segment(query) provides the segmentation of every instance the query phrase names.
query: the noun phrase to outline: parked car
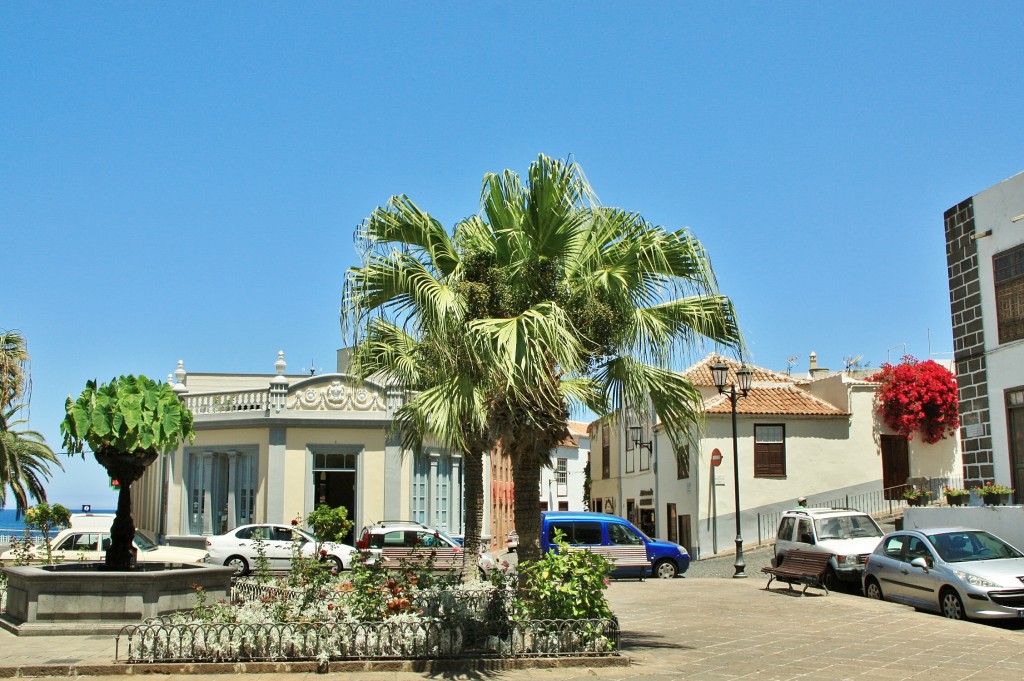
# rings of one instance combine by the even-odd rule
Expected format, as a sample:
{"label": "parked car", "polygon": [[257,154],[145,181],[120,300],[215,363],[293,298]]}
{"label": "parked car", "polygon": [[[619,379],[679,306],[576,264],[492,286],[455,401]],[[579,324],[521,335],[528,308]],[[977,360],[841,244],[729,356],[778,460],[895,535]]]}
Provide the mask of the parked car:
{"label": "parked car", "polygon": [[[297,543],[301,557],[310,558],[317,547],[316,539],[311,533],[293,526],[278,524],[250,524],[237,527],[224,534],[208,537],[205,544],[212,563],[233,566],[237,576],[244,576],[254,568],[258,559],[257,540],[262,540],[269,569],[276,571],[290,570],[293,553],[293,542]],[[351,570],[354,547],[342,543],[324,542],[319,545],[321,561],[332,563],[337,570]]]}
{"label": "parked car", "polygon": [[792,549],[829,553],[833,556],[824,578],[826,588],[832,590],[841,582],[859,585],[867,556],[875,549],[884,533],[871,516],[856,509],[840,508],[810,508],[790,510],[784,513],[780,521],[775,543],[773,565],[778,566],[784,562],[786,553]]}
{"label": "parked car", "polygon": [[[415,521],[400,520],[396,521],[381,521],[364,527],[356,544],[357,549],[366,554],[368,565],[383,560],[386,567],[398,567],[403,561],[414,559],[417,555],[424,556],[429,553],[434,560],[434,573],[444,573],[461,567],[465,550],[457,540],[447,533]],[[489,554],[480,551],[476,566],[484,578],[492,565]]]}
{"label": "parked car", "polygon": [[[91,527],[73,526],[61,531],[51,540],[52,556],[56,562],[99,562],[105,560],[106,551],[110,544],[110,528],[113,518],[111,514],[104,530],[101,523]],[[136,561],[147,563],[210,563],[210,553],[202,550],[158,545],[155,541],[142,530],[137,530],[133,541],[136,552]],[[46,559],[45,547],[33,546],[30,550],[30,558],[36,560]],[[15,561],[14,550],[9,550],[0,555],[0,562],[6,563]]]}
{"label": "parked car", "polygon": [[869,557],[863,576],[863,588],[866,597],[892,601],[939,613],[951,619],[1024,618],[1024,553],[993,534],[977,529],[955,527],[947,528],[896,531],[885,535],[874,552]]}
{"label": "parked car", "polygon": [[649,574],[662,578],[669,579],[685,572],[689,568],[690,557],[685,548],[675,543],[651,539],[627,520],[613,515],[590,512],[549,511],[542,513],[541,544],[542,551],[552,550],[555,546],[555,531],[561,531],[570,545],[593,551],[610,559],[616,564],[612,574],[616,577]]}

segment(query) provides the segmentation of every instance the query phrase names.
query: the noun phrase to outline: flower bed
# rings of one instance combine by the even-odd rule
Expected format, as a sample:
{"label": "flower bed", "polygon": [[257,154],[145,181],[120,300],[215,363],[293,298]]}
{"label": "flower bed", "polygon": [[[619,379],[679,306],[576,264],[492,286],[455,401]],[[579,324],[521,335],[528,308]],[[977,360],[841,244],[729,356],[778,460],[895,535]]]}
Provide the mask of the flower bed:
{"label": "flower bed", "polygon": [[[177,622],[152,620],[140,625],[124,627],[117,638],[117,659],[126,662],[195,662],[384,659],[431,659],[469,657],[539,657],[611,655],[618,651],[619,629],[615,620],[545,620],[490,622],[474,621],[452,622],[435,618],[403,615],[380,622],[335,622],[239,623]],[[486,635],[472,635],[469,630],[486,631]]]}

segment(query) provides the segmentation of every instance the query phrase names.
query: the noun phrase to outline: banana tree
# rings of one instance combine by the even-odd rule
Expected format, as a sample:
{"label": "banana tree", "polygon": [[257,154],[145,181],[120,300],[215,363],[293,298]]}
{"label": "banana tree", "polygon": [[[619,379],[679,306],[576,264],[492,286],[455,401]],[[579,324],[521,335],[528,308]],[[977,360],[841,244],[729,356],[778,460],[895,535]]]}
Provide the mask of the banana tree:
{"label": "banana tree", "polygon": [[97,461],[120,483],[116,516],[111,529],[111,542],[106,554],[105,566],[109,570],[129,570],[133,563],[133,542],[135,528],[131,513],[131,486],[162,453],[173,451],[183,439],[194,443],[193,417],[168,384],[154,381],[144,376],[125,375],[114,379],[108,384],[99,385],[90,380],[76,402],[69,397],[66,402],[66,416],[60,427],[67,453],[84,453],[86,445],[92,450]]}

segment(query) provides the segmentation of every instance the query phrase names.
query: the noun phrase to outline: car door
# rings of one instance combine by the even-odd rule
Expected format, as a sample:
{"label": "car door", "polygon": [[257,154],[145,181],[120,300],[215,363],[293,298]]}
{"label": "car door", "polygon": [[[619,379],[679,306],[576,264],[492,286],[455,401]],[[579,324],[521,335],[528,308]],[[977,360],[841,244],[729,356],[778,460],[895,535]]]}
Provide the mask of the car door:
{"label": "car door", "polygon": [[[902,577],[902,589],[906,603],[916,607],[934,610],[938,608],[938,590],[940,586],[937,575],[934,570],[936,562],[935,556],[931,548],[925,540],[915,535],[908,535],[900,569]],[[911,564],[911,561],[917,558],[924,558],[928,566],[928,570]]]}
{"label": "car door", "polygon": [[908,540],[908,535],[900,533],[894,533],[884,538],[880,550],[872,554],[870,558],[870,572],[878,581],[885,599],[899,602],[907,602],[907,589],[905,582],[903,552]]}
{"label": "car door", "polygon": [[75,532],[69,534],[54,547],[53,556],[55,560],[67,562],[76,561],[85,561],[94,562],[102,559],[102,553],[100,547],[101,533],[95,532]]}
{"label": "car door", "polygon": [[796,518],[792,516],[784,516],[780,522],[776,537],[775,548],[775,558],[774,565],[777,566],[780,557],[784,557],[785,553],[792,547],[794,533],[797,525]]}
{"label": "car door", "polygon": [[282,570],[290,569],[291,565],[293,533],[291,527],[278,526],[274,526],[270,528],[270,538],[268,542],[268,559],[272,568]]}
{"label": "car door", "polygon": [[607,525],[609,556],[615,563],[615,574],[630,575],[645,574],[650,571],[650,564],[647,553],[647,544],[634,529],[624,524],[612,522]]}

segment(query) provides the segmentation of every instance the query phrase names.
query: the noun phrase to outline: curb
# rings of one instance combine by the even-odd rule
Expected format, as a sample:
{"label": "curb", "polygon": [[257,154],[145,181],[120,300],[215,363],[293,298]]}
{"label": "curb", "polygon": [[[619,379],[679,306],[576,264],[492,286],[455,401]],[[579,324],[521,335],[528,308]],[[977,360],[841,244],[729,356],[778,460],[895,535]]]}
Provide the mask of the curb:
{"label": "curb", "polygon": [[532,669],[629,667],[632,659],[622,654],[596,657],[420,660],[343,660],[320,663],[313,661],[275,662],[167,663],[117,663],[105,664],[0,666],[0,678],[103,676],[130,676],[152,674],[164,675],[181,674],[230,674],[293,673],[412,672],[416,673],[475,672],[493,672]]}

